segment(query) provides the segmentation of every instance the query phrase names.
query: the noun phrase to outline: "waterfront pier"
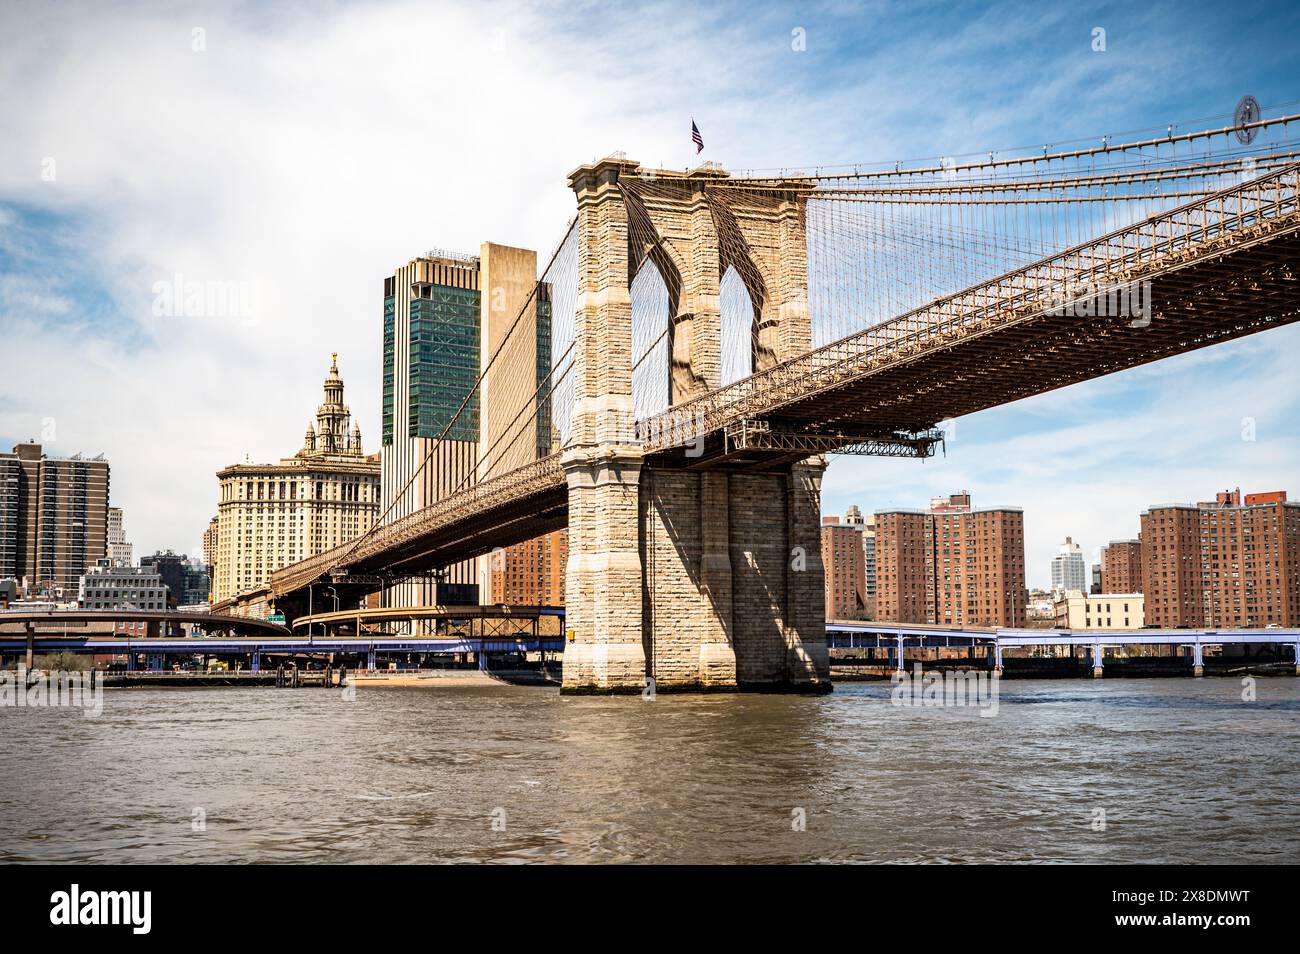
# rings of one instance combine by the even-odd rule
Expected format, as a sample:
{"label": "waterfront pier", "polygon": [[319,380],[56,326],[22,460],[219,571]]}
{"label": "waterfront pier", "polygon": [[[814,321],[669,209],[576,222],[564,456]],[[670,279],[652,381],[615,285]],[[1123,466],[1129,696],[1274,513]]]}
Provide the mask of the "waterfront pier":
{"label": "waterfront pier", "polygon": [[1266,672],[1300,676],[1300,629],[1170,630],[1149,629],[1093,631],[974,628],[958,629],[904,624],[835,622],[827,625],[827,640],[835,670],[841,677],[852,677],[855,673],[885,676],[916,661],[933,668],[985,668],[1011,676],[1105,676],[1108,659],[1115,674],[1200,676],[1219,673]]}

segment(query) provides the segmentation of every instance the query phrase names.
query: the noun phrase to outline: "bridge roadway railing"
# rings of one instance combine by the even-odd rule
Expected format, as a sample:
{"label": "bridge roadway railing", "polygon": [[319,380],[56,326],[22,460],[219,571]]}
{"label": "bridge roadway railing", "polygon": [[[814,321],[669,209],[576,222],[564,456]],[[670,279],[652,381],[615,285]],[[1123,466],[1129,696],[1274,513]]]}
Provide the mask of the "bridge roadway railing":
{"label": "bridge roadway railing", "polygon": [[[637,433],[647,453],[683,446],[739,420],[769,414],[784,405],[829,390],[931,351],[1039,316],[1055,306],[1068,303],[1080,287],[1096,290],[1130,285],[1216,253],[1239,249],[1300,227],[1300,164],[1294,164],[1187,204],[933,302],[637,422]],[[469,516],[564,483],[558,454],[554,454],[473,486],[383,526],[364,537],[273,573],[272,593],[279,595],[301,588],[331,570],[362,563],[409,542],[444,529]]]}
{"label": "bridge roadway railing", "polygon": [[740,420],[768,414],[782,406],[971,337],[1031,319],[1072,301],[1080,288],[1091,289],[1083,298],[1160,275],[1186,263],[1230,250],[1237,250],[1300,227],[1300,163],[1282,169],[1189,203],[918,308],[726,386],[716,389],[637,423],[648,453],[684,445]]}
{"label": "bridge roadway railing", "polygon": [[430,505],[377,528],[358,542],[352,541],[275,572],[272,576],[272,593],[283,594],[301,588],[327,572],[348,566],[354,566],[411,542],[452,526],[469,515],[480,513],[563,486],[565,479],[558,452],[466,488]]}

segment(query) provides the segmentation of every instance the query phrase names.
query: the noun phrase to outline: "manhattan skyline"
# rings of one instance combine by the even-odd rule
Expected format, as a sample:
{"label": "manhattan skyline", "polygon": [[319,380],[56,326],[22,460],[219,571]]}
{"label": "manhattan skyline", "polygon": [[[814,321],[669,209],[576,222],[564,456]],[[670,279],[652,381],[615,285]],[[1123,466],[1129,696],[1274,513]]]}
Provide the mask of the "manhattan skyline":
{"label": "manhattan skyline", "polygon": [[[959,154],[984,145],[1064,144],[1101,128],[1117,134],[1226,115],[1245,93],[1269,108],[1293,99],[1296,78],[1281,45],[1297,24],[1295,11],[1252,16],[1211,7],[1045,11],[1009,17],[1007,6],[974,7],[942,16],[946,39],[919,58],[912,31],[933,36],[937,14],[871,7],[849,15],[830,5],[699,10],[666,3],[664,17],[619,15],[597,49],[582,41],[583,8],[491,5],[472,11],[399,4],[331,6],[309,21],[240,4],[221,14],[196,5],[161,14],[70,4],[38,17],[20,3],[0,14],[7,31],[22,27],[34,42],[0,53],[0,75],[25,93],[0,105],[8,149],[0,159],[0,330],[36,358],[8,349],[0,382],[0,444],[35,438],[53,455],[104,453],[113,466],[112,505],[122,507],[136,552],[195,552],[217,497],[216,471],[236,461],[275,461],[297,447],[328,353],[338,351],[355,415],[371,443],[379,433],[380,281],[397,266],[434,245],[473,252],[481,238],[549,251],[573,209],[563,177],[578,164],[619,149],[644,162],[679,168],[707,159],[737,170],[816,158],[850,164]],[[1300,386],[1287,367],[1300,336],[1291,326],[959,419],[945,455],[926,461],[835,458],[824,481],[823,513],[924,506],[930,497],[969,490],[976,506],[1014,505],[1025,509],[1027,584],[1044,585],[1051,557],[1067,534],[1080,542],[1090,564],[1106,541],[1136,537],[1139,512],[1153,503],[1205,499],[1220,489],[1291,490],[1300,467]],[[181,280],[239,285],[248,301],[218,316],[180,316],[158,305],[158,285]],[[1201,72],[1195,64],[1208,57],[1233,63],[1229,71]],[[692,116],[707,145],[697,159],[689,137]],[[609,76],[593,95],[581,83],[587,75]],[[1105,29],[1106,50],[1093,50],[1095,27]],[[413,28],[393,33],[395,13]]]}

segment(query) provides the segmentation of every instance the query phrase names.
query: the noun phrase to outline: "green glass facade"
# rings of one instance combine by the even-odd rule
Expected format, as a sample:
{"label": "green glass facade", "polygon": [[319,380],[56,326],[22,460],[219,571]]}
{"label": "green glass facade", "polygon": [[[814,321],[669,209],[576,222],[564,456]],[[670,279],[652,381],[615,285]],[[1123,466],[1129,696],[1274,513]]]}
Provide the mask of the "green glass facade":
{"label": "green glass facade", "polygon": [[394,412],[394,388],[395,328],[395,299],[391,293],[385,295],[384,302],[383,332],[382,405],[382,445],[389,446],[393,443]]}
{"label": "green glass facade", "polygon": [[537,291],[536,311],[537,317],[536,366],[537,380],[539,387],[537,398],[536,436],[539,453],[544,454],[549,452],[551,441],[551,393],[555,382],[546,380],[551,368],[552,352],[552,308],[548,283],[539,283]]}
{"label": "green glass facade", "polygon": [[[438,439],[448,426],[468,393],[468,404],[445,435],[448,440],[478,442],[480,425],[480,396],[475,386],[480,370],[480,292],[473,289],[425,283],[411,286],[416,296],[410,300],[408,320],[407,437]],[[398,303],[395,278],[386,280],[383,312],[382,445],[392,447],[397,433]],[[540,283],[537,293],[536,381],[540,385],[547,380],[552,360],[552,307],[549,284]],[[549,453],[552,421],[552,398],[550,385],[540,388],[536,400],[536,442],[539,453]]]}
{"label": "green glass facade", "polygon": [[[410,306],[408,437],[435,438],[445,435],[447,439],[476,442],[479,438],[479,395],[475,386],[479,371],[480,304],[478,291],[439,285],[424,285]],[[464,411],[451,423],[467,394],[469,401]]]}

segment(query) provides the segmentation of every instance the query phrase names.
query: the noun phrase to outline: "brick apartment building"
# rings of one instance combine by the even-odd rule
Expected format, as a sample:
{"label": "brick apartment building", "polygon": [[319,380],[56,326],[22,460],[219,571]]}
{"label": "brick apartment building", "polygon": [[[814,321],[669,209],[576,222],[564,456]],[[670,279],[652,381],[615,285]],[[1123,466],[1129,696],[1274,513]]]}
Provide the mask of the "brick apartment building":
{"label": "brick apartment building", "polygon": [[42,594],[54,599],[76,599],[81,574],[106,555],[110,466],[101,456],[88,460],[79,454],[67,459],[47,456],[39,443],[29,442],[16,445],[11,453],[0,453],[0,577],[26,581],[29,599]]}
{"label": "brick apartment building", "polygon": [[1285,491],[1241,495],[1240,489],[1219,493],[1212,503],[1154,505],[1141,515],[1146,624],[1161,627],[1251,627],[1300,625],[1300,502],[1289,502]]}
{"label": "brick apartment building", "polygon": [[876,513],[877,619],[893,621],[968,626],[977,625],[1024,626],[1028,593],[1025,585],[1023,512],[1018,508],[973,509],[967,493],[932,499],[929,511],[915,510],[880,511]]}
{"label": "brick apartment building", "polygon": [[920,510],[898,510],[876,512],[877,620],[907,622],[928,622],[928,566],[927,551],[930,546],[929,514]]}
{"label": "brick apartment building", "polygon": [[1130,594],[1143,592],[1143,574],[1142,547],[1139,540],[1112,541],[1101,549],[1100,564],[1101,571],[1100,592],[1110,594]]}
{"label": "brick apartment building", "polygon": [[562,529],[511,546],[491,555],[490,568],[490,602],[521,606],[565,606],[565,579],[568,554],[568,529]]}
{"label": "brick apartment building", "polygon": [[824,575],[827,619],[850,620],[869,618],[867,593],[864,542],[864,525],[859,517],[856,522],[842,522],[838,516],[823,516],[821,531],[821,553]]}

